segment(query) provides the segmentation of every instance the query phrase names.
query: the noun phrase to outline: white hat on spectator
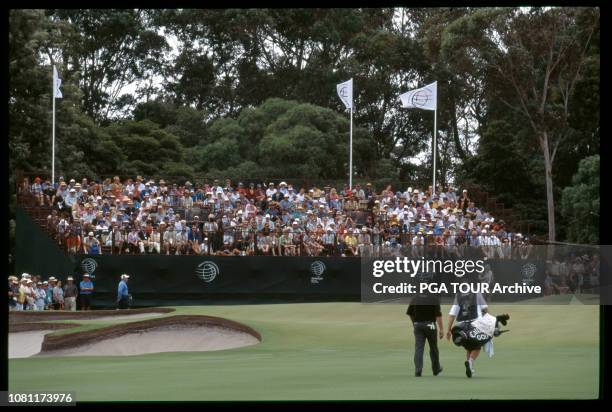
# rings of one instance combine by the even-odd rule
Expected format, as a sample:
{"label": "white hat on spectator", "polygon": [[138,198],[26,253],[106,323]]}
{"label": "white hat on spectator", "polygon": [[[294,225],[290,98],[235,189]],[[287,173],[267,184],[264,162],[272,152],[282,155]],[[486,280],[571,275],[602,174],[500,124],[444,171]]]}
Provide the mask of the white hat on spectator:
{"label": "white hat on spectator", "polygon": [[238,210],[237,214],[240,215],[244,214],[243,213],[243,211],[242,210]]}
{"label": "white hat on spectator", "polygon": [[70,179],[70,183],[76,182],[75,181],[75,179]]}
{"label": "white hat on spectator", "polygon": [[466,193],[467,191],[467,189],[463,189],[463,191],[461,192]]}
{"label": "white hat on spectator", "polygon": [[308,214],[312,214],[313,213],[312,210],[309,209],[309,211],[308,209],[306,213]]}
{"label": "white hat on spectator", "polygon": [[408,193],[412,193],[413,190],[412,187],[408,187],[407,191]]}
{"label": "white hat on spectator", "polygon": [[419,190],[418,189],[414,189],[413,192],[413,193],[418,194],[419,192]]}
{"label": "white hat on spectator", "polygon": [[97,196],[96,199],[97,200],[102,200],[102,197],[101,196]]}
{"label": "white hat on spectator", "polygon": [[368,230],[369,229],[365,226],[362,227],[362,232],[367,232]]}
{"label": "white hat on spectator", "polygon": [[281,186],[285,185],[286,187],[287,183],[283,181],[278,185]]}
{"label": "white hat on spectator", "polygon": [[93,232],[89,232],[88,235],[89,236],[94,236],[94,233]]}
{"label": "white hat on spectator", "polygon": [[68,276],[67,279],[68,280],[74,280],[72,276]]}
{"label": "white hat on spectator", "polygon": [[353,232],[355,234],[359,234],[360,233],[358,229],[354,229]]}
{"label": "white hat on spectator", "polygon": [[266,214],[265,216],[266,218],[270,218],[270,214]]}
{"label": "white hat on spectator", "polygon": [[482,234],[486,234],[487,232],[486,228],[485,230],[484,228],[481,232]]}
{"label": "white hat on spectator", "polygon": [[76,189],[72,188],[68,191],[71,192],[76,192]]}
{"label": "white hat on spectator", "polygon": [[320,208],[324,208],[324,204],[320,204],[319,207]]}

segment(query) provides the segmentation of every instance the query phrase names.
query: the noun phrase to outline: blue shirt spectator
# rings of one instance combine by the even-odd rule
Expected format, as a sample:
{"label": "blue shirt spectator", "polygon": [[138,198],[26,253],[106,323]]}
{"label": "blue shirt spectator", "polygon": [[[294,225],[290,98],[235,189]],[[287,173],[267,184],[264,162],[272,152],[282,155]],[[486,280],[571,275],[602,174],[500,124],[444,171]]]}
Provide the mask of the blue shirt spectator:
{"label": "blue shirt spectator", "polygon": [[84,279],[79,284],[82,296],[83,295],[91,295],[93,292],[94,286],[92,281],[90,280],[89,275],[84,275]]}
{"label": "blue shirt spectator", "polygon": [[121,298],[129,297],[127,283],[123,279],[119,282],[118,289],[118,296],[117,294],[118,300],[121,300]]}

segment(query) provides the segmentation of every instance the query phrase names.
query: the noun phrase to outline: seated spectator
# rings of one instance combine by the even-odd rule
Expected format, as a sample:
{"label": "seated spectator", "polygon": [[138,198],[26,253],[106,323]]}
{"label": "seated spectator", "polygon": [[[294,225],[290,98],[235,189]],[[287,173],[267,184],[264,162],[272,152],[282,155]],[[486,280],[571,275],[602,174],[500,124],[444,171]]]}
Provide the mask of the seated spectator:
{"label": "seated spectator", "polygon": [[85,238],[83,242],[84,252],[86,254],[102,254],[102,251],[100,241],[94,237],[94,233],[93,232],[89,232],[87,237]]}

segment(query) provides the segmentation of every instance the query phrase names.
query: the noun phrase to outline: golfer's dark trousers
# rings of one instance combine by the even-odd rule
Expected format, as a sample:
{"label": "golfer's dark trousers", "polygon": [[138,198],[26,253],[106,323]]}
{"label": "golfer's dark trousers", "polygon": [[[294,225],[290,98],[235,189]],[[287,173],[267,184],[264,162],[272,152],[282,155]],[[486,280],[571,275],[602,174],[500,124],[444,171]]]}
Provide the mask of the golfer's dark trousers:
{"label": "golfer's dark trousers", "polygon": [[430,349],[430,356],[432,364],[432,370],[435,372],[440,369],[439,354],[437,343],[437,328],[435,322],[414,322],[415,348],[414,360],[416,373],[421,373],[423,368],[423,358],[425,346],[425,342],[427,339]]}

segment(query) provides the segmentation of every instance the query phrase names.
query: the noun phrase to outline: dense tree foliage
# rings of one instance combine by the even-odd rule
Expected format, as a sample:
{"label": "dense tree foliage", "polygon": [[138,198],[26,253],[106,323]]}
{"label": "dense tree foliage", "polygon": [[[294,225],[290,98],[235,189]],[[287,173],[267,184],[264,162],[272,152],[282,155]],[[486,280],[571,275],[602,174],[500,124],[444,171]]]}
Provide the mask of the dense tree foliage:
{"label": "dense tree foliage", "polygon": [[573,176],[571,186],[566,187],[563,191],[561,213],[567,220],[567,237],[570,242],[599,244],[599,238],[600,188],[600,156],[596,155],[581,160],[577,173]]}
{"label": "dense tree foliage", "polygon": [[549,232],[549,237],[583,239],[571,225],[592,222],[584,214],[566,210],[564,187],[573,186],[580,160],[599,153],[599,10],[594,8],[413,8],[383,8],[375,9],[339,9],[11,10],[9,33],[9,169],[49,174],[51,149],[51,64],[58,66],[64,98],[57,100],[56,161],[58,176],[175,176],[183,180],[201,177],[251,177],[327,179],[348,180],[348,114],[336,95],[335,84],[354,78],[354,178],[425,183],[431,180],[432,112],[400,109],[399,93],[438,80],[438,179],[441,183],[472,181],[521,213],[539,234]]}

